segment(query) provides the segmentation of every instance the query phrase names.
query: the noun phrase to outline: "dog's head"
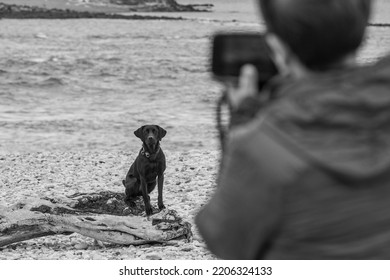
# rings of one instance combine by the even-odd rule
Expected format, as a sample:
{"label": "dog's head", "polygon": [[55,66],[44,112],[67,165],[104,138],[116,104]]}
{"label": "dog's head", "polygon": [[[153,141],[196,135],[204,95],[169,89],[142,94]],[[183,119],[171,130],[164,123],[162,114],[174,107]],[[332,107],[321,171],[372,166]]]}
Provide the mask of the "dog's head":
{"label": "dog's head", "polygon": [[147,146],[150,151],[155,151],[160,140],[166,135],[167,131],[159,126],[157,125],[145,125],[135,130],[137,131],[134,131],[135,136],[141,139],[143,143]]}

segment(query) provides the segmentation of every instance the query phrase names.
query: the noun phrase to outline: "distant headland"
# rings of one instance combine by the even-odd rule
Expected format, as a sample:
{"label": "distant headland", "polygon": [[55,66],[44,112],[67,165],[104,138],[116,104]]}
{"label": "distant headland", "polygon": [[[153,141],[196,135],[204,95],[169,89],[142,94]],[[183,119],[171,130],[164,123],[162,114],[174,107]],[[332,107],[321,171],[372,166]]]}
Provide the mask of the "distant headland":
{"label": "distant headland", "polygon": [[110,2],[115,4],[128,6],[130,11],[143,12],[209,12],[213,6],[212,4],[199,4],[183,5],[178,3],[174,0],[109,0]]}
{"label": "distant headland", "polygon": [[76,18],[102,18],[125,19],[183,19],[177,17],[128,14],[132,12],[198,12],[211,12],[213,4],[203,4],[183,5],[178,3],[174,0],[0,0],[0,18],[28,19],[35,18],[55,19]]}

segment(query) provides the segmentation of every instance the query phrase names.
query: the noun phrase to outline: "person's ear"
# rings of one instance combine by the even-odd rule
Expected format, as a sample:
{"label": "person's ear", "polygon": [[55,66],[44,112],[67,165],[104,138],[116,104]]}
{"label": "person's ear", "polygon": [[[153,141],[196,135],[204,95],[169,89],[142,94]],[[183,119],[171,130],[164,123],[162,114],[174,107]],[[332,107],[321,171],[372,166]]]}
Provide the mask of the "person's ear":
{"label": "person's ear", "polygon": [[266,36],[266,41],[268,45],[271,50],[273,60],[275,64],[278,69],[280,75],[285,75],[283,76],[291,75],[295,77],[300,77],[304,76],[307,72],[307,68],[303,65],[297,57],[291,50],[286,43],[282,40],[275,34],[269,32]]}
{"label": "person's ear", "polygon": [[272,33],[268,33],[266,36],[266,41],[268,45],[271,50],[272,57],[275,64],[280,74],[283,75],[287,74],[289,72],[288,65],[288,60],[289,52],[290,52],[284,42],[281,41],[278,36]]}

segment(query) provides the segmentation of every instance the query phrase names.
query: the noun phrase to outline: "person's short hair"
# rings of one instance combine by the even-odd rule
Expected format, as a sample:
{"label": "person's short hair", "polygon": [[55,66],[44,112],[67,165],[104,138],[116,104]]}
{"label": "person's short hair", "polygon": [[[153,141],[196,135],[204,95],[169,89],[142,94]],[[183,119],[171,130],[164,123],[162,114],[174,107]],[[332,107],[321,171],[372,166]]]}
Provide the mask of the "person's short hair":
{"label": "person's short hair", "polygon": [[347,55],[356,51],[363,40],[371,9],[371,0],[259,0],[261,12],[266,24],[268,31],[276,34],[307,67],[313,69],[323,69],[341,59]]}

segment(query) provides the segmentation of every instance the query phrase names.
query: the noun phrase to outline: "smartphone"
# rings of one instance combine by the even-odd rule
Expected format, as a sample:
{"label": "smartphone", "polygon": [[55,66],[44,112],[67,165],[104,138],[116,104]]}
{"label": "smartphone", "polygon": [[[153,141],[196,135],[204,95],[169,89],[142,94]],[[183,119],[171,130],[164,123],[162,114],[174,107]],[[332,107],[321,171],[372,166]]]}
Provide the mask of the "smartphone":
{"label": "smartphone", "polygon": [[265,35],[258,33],[254,33],[235,32],[233,33],[218,33],[214,35],[212,46],[212,57],[211,68],[214,78],[220,81],[224,82],[228,80],[237,80],[240,74],[241,67],[246,64],[252,64],[257,68],[259,80],[259,90],[270,79],[277,74],[277,69],[270,55],[270,50],[265,40]]}

